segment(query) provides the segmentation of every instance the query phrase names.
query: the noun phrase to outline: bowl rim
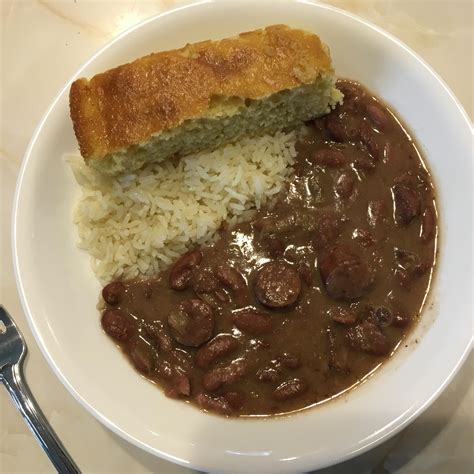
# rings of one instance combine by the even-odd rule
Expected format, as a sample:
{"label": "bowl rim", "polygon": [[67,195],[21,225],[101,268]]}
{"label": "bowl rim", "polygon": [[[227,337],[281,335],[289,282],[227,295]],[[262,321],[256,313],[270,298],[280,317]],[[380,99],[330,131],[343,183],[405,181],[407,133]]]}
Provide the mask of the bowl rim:
{"label": "bowl rim", "polygon": [[[206,469],[206,467],[184,460],[146,444],[116,426],[113,421],[91,405],[71,384],[51,356],[37,326],[27,299],[21,276],[17,244],[17,230],[20,194],[25,173],[35,145],[48,118],[65,92],[69,89],[72,83],[81,73],[85,69],[107,50],[128,35],[148,24],[183,10],[197,8],[205,4],[219,3],[219,0],[199,0],[166,10],[143,20],[123,31],[97,50],[90,58],[79,67],[55,96],[40,120],[33,133],[23,157],[15,188],[11,220],[12,229],[11,234],[12,255],[15,279],[22,307],[27,319],[28,325],[43,356],[52,370],[71,395],[93,416],[114,433],[134,445],[154,455],[158,455],[164,459],[189,468]],[[393,436],[404,428],[423,412],[435,401],[457,373],[473,348],[474,337],[471,333],[470,341],[466,346],[450,372],[432,395],[422,403],[418,404],[412,408],[405,418],[375,439],[367,439],[355,449],[338,458],[337,463],[343,462],[367,451]],[[294,3],[306,4],[313,7],[331,11],[344,16],[369,28],[382,35],[402,49],[423,66],[424,70],[438,82],[454,104],[468,126],[473,134],[473,124],[459,100],[446,83],[431,66],[414,51],[400,40],[380,27],[359,16],[337,7],[319,3],[314,3],[309,0],[294,0]],[[311,468],[312,464],[307,462],[312,460],[305,457],[303,463],[293,467],[304,468]],[[327,467],[331,464],[321,464],[319,468]]]}

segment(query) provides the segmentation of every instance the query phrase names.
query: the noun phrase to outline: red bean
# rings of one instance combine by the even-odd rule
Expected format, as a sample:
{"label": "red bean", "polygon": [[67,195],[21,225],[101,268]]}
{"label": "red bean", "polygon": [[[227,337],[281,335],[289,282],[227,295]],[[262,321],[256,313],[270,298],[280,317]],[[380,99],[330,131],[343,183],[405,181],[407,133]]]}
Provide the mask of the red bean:
{"label": "red bean", "polygon": [[381,200],[370,201],[368,207],[368,219],[370,226],[374,226],[379,223],[384,219],[385,210],[386,210],[385,202]]}
{"label": "red bean", "polygon": [[284,352],[278,359],[281,364],[285,367],[291,370],[295,370],[301,366],[301,362],[298,356],[295,355],[287,352]]}
{"label": "red bean", "polygon": [[186,346],[197,347],[203,344],[211,338],[214,326],[214,317],[212,309],[208,304],[201,300],[197,299],[189,299],[182,302],[176,310],[170,312],[168,316],[168,322],[171,334],[176,341]]}
{"label": "red bean", "polygon": [[273,397],[278,400],[284,401],[296,398],[303,394],[307,390],[307,386],[301,379],[295,378],[290,380],[286,381],[281,384],[275,389],[273,393]]}
{"label": "red bean", "polygon": [[211,370],[205,374],[202,379],[202,385],[206,391],[215,391],[223,386],[234,382],[238,379],[244,376],[246,372],[246,368],[243,360],[237,359],[228,366],[216,368]]}
{"label": "red bean", "polygon": [[434,238],[436,231],[436,224],[434,211],[431,206],[425,209],[422,216],[422,222],[420,236],[421,240],[425,243],[429,242]]}
{"label": "red bean", "polygon": [[238,329],[246,333],[257,335],[270,332],[273,328],[273,318],[269,314],[254,310],[243,310],[234,314],[233,321]]}
{"label": "red bean", "polygon": [[279,370],[273,367],[266,367],[258,370],[256,374],[257,379],[262,382],[269,383],[273,383],[277,382],[280,378],[281,374]]}
{"label": "red bean", "polygon": [[366,320],[360,324],[349,329],[347,333],[347,338],[351,346],[355,349],[374,355],[388,355],[391,349],[391,345],[389,340],[376,324],[368,320]]}
{"label": "red bean", "polygon": [[346,157],[343,152],[335,148],[322,148],[314,152],[311,159],[317,165],[332,167],[341,167],[347,163]]}
{"label": "red bean", "polygon": [[219,413],[227,415],[232,412],[232,408],[228,401],[223,397],[211,397],[208,395],[201,393],[197,395],[195,399],[198,405],[205,410],[213,411]]}
{"label": "red bean", "polygon": [[355,177],[353,173],[346,172],[341,174],[338,178],[336,182],[335,189],[338,196],[344,199],[349,198],[352,194],[354,188],[355,182]]}
{"label": "red bean", "polygon": [[102,292],[102,296],[105,302],[110,305],[115,305],[119,304],[122,300],[126,290],[125,285],[121,282],[116,282],[110,283],[103,288]]}
{"label": "red bean", "polygon": [[322,214],[318,219],[316,225],[316,229],[314,237],[314,241],[316,246],[320,249],[322,249],[335,242],[340,235],[341,229],[341,224],[340,219],[337,215],[330,213]]}
{"label": "red bean", "polygon": [[373,245],[375,243],[375,239],[372,234],[368,231],[363,229],[355,229],[353,233],[352,238],[358,242],[360,244],[365,247],[369,247]]}
{"label": "red bean", "polygon": [[354,114],[347,110],[340,110],[339,112],[335,111],[327,116],[326,121],[326,128],[329,135],[332,139],[338,142],[350,142],[355,140],[359,134],[360,124],[360,119]]}
{"label": "red bean", "polygon": [[386,113],[378,106],[373,104],[369,104],[366,109],[369,117],[372,122],[376,125],[377,129],[383,131],[387,127],[389,119]]}
{"label": "red bean", "polygon": [[379,137],[379,134],[372,129],[368,122],[364,121],[362,124],[360,131],[360,139],[367,149],[372,157],[377,161],[383,159],[384,157],[385,148],[388,144],[384,140]]}
{"label": "red bean", "polygon": [[219,359],[227,356],[236,350],[239,346],[238,340],[232,336],[227,334],[221,334],[214,338],[199,349],[196,355],[196,365],[201,368],[206,368]]}
{"label": "red bean", "polygon": [[191,392],[191,388],[190,381],[188,377],[184,375],[177,375],[171,382],[168,386],[165,391],[165,395],[171,398],[189,397]]}
{"label": "red bean", "polygon": [[143,373],[148,374],[154,370],[155,364],[154,356],[154,352],[151,346],[145,342],[139,337],[132,346],[129,352],[129,355],[133,364],[138,371]]}
{"label": "red bean", "polygon": [[301,292],[301,279],[297,270],[286,263],[282,262],[271,262],[264,265],[259,272],[254,286],[256,295],[259,301],[266,306],[273,308],[281,308],[289,306],[296,302]]}
{"label": "red bean", "polygon": [[243,293],[247,287],[246,281],[240,272],[234,268],[227,265],[221,265],[216,269],[215,273],[218,280],[226,289],[232,293],[234,297],[238,300],[243,296]]}
{"label": "red bean", "polygon": [[270,237],[266,239],[265,238],[265,243],[268,250],[269,254],[272,258],[276,258],[282,256],[285,250],[285,246],[281,239],[280,239],[276,237]]}
{"label": "red bean", "polygon": [[169,286],[175,290],[183,290],[188,287],[194,270],[201,262],[202,258],[202,254],[200,250],[195,250],[186,253],[179,258],[171,268],[169,276]]}
{"label": "red bean", "polygon": [[114,339],[120,342],[125,342],[131,339],[135,331],[135,326],[133,322],[128,318],[120,312],[116,310],[109,309],[104,311],[101,321],[102,326],[105,332]]}
{"label": "red bean", "polygon": [[238,411],[242,409],[244,405],[245,399],[244,395],[242,393],[234,391],[229,391],[224,394],[223,397],[227,402],[232,409]]}
{"label": "red bean", "polygon": [[332,320],[340,324],[347,325],[351,325],[356,323],[358,318],[357,312],[352,310],[339,307],[329,309],[328,313]]}
{"label": "red bean", "polygon": [[338,371],[336,372],[347,373],[350,371],[349,364],[349,359],[348,357],[349,353],[347,348],[344,344],[344,341],[337,337],[334,329],[327,328],[326,333],[328,338],[329,348],[328,352],[329,356],[328,364],[329,368]]}
{"label": "red bean", "polygon": [[410,325],[412,321],[412,316],[408,313],[404,311],[396,311],[392,321],[392,326],[399,328],[404,328]]}
{"label": "red bean", "polygon": [[382,306],[377,308],[374,313],[374,319],[377,324],[381,327],[383,327],[391,325],[393,318],[392,312],[387,308]]}
{"label": "red bean", "polygon": [[394,216],[397,224],[406,225],[410,223],[414,218],[420,214],[421,202],[420,196],[418,192],[400,185],[396,185],[392,187],[392,191],[394,204]]}

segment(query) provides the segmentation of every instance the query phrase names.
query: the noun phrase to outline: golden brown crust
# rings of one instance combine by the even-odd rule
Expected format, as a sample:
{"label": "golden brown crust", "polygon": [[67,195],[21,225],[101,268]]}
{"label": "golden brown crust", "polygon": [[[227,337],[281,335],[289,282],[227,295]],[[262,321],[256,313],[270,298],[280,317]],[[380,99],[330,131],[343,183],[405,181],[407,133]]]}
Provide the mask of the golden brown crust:
{"label": "golden brown crust", "polygon": [[96,159],[146,140],[153,134],[177,126],[185,120],[199,117],[207,112],[212,99],[220,96],[259,99],[280,91],[313,82],[322,72],[332,71],[330,58],[318,36],[282,25],[275,25],[264,29],[241,34],[237,37],[216,41],[206,41],[188,45],[180,49],[152,54],[94,76],[91,80],[79,79],[72,84],[70,92],[70,112],[82,156],[86,159]]}

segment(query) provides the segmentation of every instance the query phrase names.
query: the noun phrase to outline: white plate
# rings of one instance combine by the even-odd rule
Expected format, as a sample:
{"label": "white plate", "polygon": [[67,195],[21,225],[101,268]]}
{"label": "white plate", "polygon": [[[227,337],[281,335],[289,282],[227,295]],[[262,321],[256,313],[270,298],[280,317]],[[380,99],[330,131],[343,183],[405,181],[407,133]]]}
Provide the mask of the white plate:
{"label": "white plate", "polygon": [[472,193],[471,128],[463,110],[442,81],[405,46],[379,29],[351,15],[327,6],[283,1],[243,3],[238,0],[216,3],[202,3],[157,16],[122,34],[94,56],[73,76],[88,76],[156,50],[164,50],[199,40],[223,37],[275,23],[284,23],[316,32],[329,44],[338,74],[359,80],[390,103],[413,131],[429,163],[437,185],[441,217],[441,243],[438,273],[433,290],[432,309],[427,312],[409,342],[383,370],[345,398],[299,415],[271,420],[230,420],[205,414],[191,406],[165,398],[159,390],[136,373],[101,331],[96,304],[100,287],[89,268],[87,256],[76,249],[71,211],[79,190],[61,155],[77,148],[68,113],[69,82],[54,101],[35,133],[24,159],[19,179],[14,209],[13,238],[16,277],[24,308],[37,341],[53,370],[76,399],[99,420],[122,437],[150,452],[175,462],[209,471],[296,471],[323,467],[360,453],[397,432],[427,407],[447,384],[469,351],[472,337]]}

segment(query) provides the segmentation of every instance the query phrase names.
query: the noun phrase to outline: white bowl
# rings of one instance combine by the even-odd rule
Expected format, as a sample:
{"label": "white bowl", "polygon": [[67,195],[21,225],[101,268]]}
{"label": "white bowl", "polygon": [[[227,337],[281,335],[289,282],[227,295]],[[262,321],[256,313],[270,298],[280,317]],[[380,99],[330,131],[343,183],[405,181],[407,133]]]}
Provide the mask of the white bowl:
{"label": "white bowl", "polygon": [[99,420],[122,437],[154,454],[178,463],[208,471],[293,471],[319,468],[341,461],[364,451],[399,431],[431,403],[451,379],[470,349],[472,334],[472,147],[471,127],[463,110],[444,83],[408,48],[379,29],[351,15],[327,6],[288,1],[254,2],[250,7],[238,1],[203,3],[175,10],[148,20],[118,37],[95,55],[73,76],[88,76],[156,50],[164,50],[199,40],[223,37],[271,24],[284,23],[316,32],[329,44],[337,73],[360,81],[391,104],[412,131],[428,161],[437,186],[441,220],[441,240],[438,269],[428,309],[407,343],[382,370],[344,398],[294,416],[256,421],[227,419],[203,413],[191,406],[165,398],[159,390],[136,373],[101,331],[96,304],[100,287],[89,268],[88,257],[75,247],[76,236],[71,214],[78,188],[67,165],[61,159],[63,154],[76,148],[68,110],[68,83],[53,102],[34,135],[24,159],[17,187],[13,220],[13,249],[17,282],[26,314],[37,341],[53,370],[76,399]]}

